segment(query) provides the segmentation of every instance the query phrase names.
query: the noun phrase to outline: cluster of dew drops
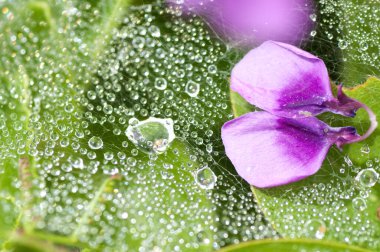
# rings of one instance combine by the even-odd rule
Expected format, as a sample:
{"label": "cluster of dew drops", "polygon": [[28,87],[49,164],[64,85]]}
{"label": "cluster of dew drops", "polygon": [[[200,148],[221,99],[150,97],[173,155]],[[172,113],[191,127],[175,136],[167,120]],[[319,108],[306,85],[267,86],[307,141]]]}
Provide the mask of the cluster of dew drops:
{"label": "cluster of dew drops", "polygon": [[15,53],[9,59],[2,58],[4,65],[20,64],[19,69],[6,69],[2,75],[7,81],[0,94],[1,108],[0,120],[1,134],[1,173],[10,176],[9,167],[21,167],[19,180],[12,182],[12,186],[20,191],[15,197],[15,204],[25,211],[23,219],[35,232],[50,233],[106,250],[116,246],[121,251],[176,251],[215,248],[242,241],[277,236],[258,208],[249,189],[238,177],[224,155],[220,135],[220,125],[233,117],[229,103],[228,76],[236,54],[229,55],[229,48],[212,36],[203,22],[195,17],[180,18],[178,11],[154,4],[131,8],[118,28],[111,32],[110,43],[95,63],[90,58],[93,48],[81,39],[84,23],[89,26],[92,19],[85,20],[85,12],[91,9],[88,4],[80,4],[76,7],[71,6],[61,12],[68,22],[59,32],[61,36],[59,41],[41,40],[24,24],[19,31],[6,30],[2,43],[6,49]]}
{"label": "cluster of dew drops", "polygon": [[[19,194],[4,189],[0,191],[0,198],[15,197],[14,204],[25,210],[24,220],[33,219],[33,229],[75,239],[92,247],[106,250],[116,246],[121,251],[180,251],[189,249],[216,248],[243,241],[277,236],[258,208],[249,189],[238,177],[226,159],[220,137],[220,126],[232,117],[228,92],[228,79],[231,68],[241,56],[237,56],[225,45],[214,38],[200,19],[190,16],[182,19],[179,10],[167,9],[160,5],[145,5],[131,8],[118,28],[111,33],[110,45],[105,47],[95,64],[90,58],[93,48],[81,39],[83,28],[99,19],[85,18],[91,4],[84,3],[61,10],[67,21],[59,30],[60,40],[41,40],[25,23],[17,32],[7,28],[0,38],[1,47],[12,53],[10,57],[0,57],[4,71],[0,74],[5,85],[0,86],[0,155],[1,159],[0,172],[3,176],[17,176],[8,167],[19,167],[26,156],[34,170],[21,172],[20,179],[11,183]],[[331,180],[338,180],[339,188],[333,188],[331,184],[315,184],[299,192],[288,192],[292,202],[281,201],[261,202],[269,218],[273,208],[284,221],[277,224],[294,236],[304,235],[319,239],[331,234],[335,238],[351,243],[371,242],[374,248],[378,243],[365,239],[372,230],[364,214],[370,190],[378,181],[378,160],[368,161],[364,170],[358,168],[346,157],[342,167]],[[358,220],[346,219],[347,206],[336,199],[349,200],[358,213]],[[297,216],[307,214],[315,202],[321,205],[331,205],[325,213],[315,211],[312,216]],[[17,14],[6,8],[1,8],[3,19],[12,21]],[[301,206],[288,212],[281,210],[290,203]],[[2,202],[2,211],[11,214],[13,207]],[[351,188],[352,176],[346,175],[349,169],[357,176],[352,180],[359,186]],[[374,64],[379,58],[370,56],[365,64]],[[341,230],[352,224],[354,232],[349,234]],[[329,1],[321,1],[326,5],[322,11],[328,11]],[[21,192],[27,187],[31,194]],[[342,42],[338,45],[346,49],[346,45]]]}
{"label": "cluster of dew drops", "polygon": [[[331,52],[335,57],[340,58],[336,63],[338,65],[343,63],[347,75],[351,75],[350,71],[354,72],[354,76],[359,74],[360,78],[354,80],[353,83],[343,83],[346,85],[355,85],[365,81],[368,75],[379,75],[378,67],[380,63],[379,49],[380,29],[380,14],[379,16],[380,5],[379,1],[371,0],[360,2],[361,1],[327,0],[320,0],[315,2],[319,9],[318,14],[314,13],[310,15],[310,19],[316,23],[315,27],[310,33],[311,40],[317,40],[322,37],[321,44],[331,44],[331,48],[334,48],[336,43],[340,53]],[[337,72],[343,70],[338,66],[332,66],[332,70]]]}
{"label": "cluster of dew drops", "polygon": [[[362,145],[359,155],[368,160],[363,167],[352,162],[349,156],[342,156],[336,160],[331,161],[329,169],[318,173],[318,176],[325,177],[322,183],[320,179],[314,179],[315,183],[311,182],[294,190],[282,191],[281,196],[273,200],[262,199],[261,205],[269,218],[275,214],[275,218],[281,218],[282,222],[277,222],[279,230],[285,230],[286,234],[293,238],[306,237],[317,239],[322,239],[328,237],[343,241],[350,244],[357,244],[366,246],[376,249],[380,246],[378,239],[375,238],[377,233],[377,221],[380,220],[380,215],[378,203],[378,196],[371,193],[374,187],[378,186],[380,169],[380,158],[369,158],[370,148],[366,145]],[[368,203],[377,205],[369,209]],[[273,211],[273,210],[279,207],[287,210],[282,209]]]}

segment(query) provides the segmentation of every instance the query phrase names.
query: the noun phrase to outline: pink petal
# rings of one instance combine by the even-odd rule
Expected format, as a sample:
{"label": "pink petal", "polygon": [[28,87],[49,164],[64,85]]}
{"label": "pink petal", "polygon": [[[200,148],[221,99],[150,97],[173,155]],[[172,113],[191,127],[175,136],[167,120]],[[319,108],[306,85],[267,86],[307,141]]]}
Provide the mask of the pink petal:
{"label": "pink petal", "polygon": [[260,108],[276,115],[293,118],[302,117],[313,116],[328,110],[326,103],[337,101],[332,95],[328,73],[324,62],[311,54],[293,46],[278,42],[271,41],[267,41],[257,48],[252,50],[236,65],[232,71],[231,80],[231,88],[238,93],[250,103]]}
{"label": "pink petal", "polygon": [[298,181],[315,173],[319,170],[326,155],[330,147],[339,137],[340,132],[344,132],[345,135],[350,134],[355,134],[355,130],[351,127],[347,128],[331,128],[321,121],[314,117],[298,119],[283,118],[275,116],[266,112],[251,112],[224,124],[222,128],[222,138],[225,148],[226,153],[240,176],[250,184],[262,188],[273,187]]}

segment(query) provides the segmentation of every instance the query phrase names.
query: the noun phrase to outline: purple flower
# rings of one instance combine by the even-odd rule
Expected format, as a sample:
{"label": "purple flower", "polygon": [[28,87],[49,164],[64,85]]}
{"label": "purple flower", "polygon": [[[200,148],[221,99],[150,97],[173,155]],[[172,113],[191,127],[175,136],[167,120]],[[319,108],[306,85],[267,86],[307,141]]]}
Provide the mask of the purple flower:
{"label": "purple flower", "polygon": [[[252,185],[263,188],[283,185],[300,180],[313,174],[319,170],[330,147],[335,144],[339,148],[346,144],[361,141],[368,137],[377,127],[376,116],[367,106],[345,95],[342,90],[342,86],[339,86],[337,99],[332,94],[328,74],[324,62],[312,55],[293,46],[277,42],[269,41],[248,53],[233,69],[231,79],[231,88],[238,93],[250,103],[266,111],[249,113],[228,122],[222,128],[222,137],[227,155],[233,164],[240,176]],[[333,128],[313,116],[325,112],[331,112],[347,116],[355,116],[355,111],[360,108],[367,110],[371,120],[371,128],[362,136],[358,135],[354,127]]]}
{"label": "purple flower", "polygon": [[347,116],[354,116],[356,111],[360,105],[345,98],[346,96],[341,92],[337,99],[334,97],[331,90],[329,76],[324,62],[320,59],[296,47],[279,42],[267,41],[257,48],[249,52],[234,68],[231,75],[231,89],[237,92],[250,103],[260,108],[276,115],[295,118],[313,116],[321,113],[327,111],[338,113]]}
{"label": "purple flower", "polygon": [[185,13],[192,12],[202,17],[221,35],[229,38],[235,43],[251,47],[269,39],[294,44],[298,44],[309,35],[315,24],[310,17],[314,11],[313,0],[166,0],[171,6],[179,6]]}

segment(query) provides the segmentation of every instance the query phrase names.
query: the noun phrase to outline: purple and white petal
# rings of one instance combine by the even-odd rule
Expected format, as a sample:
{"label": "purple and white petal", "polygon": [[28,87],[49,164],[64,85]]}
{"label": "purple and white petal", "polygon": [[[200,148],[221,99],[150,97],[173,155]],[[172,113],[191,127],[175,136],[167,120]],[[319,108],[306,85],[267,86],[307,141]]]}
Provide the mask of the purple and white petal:
{"label": "purple and white petal", "polygon": [[319,114],[328,110],[325,104],[336,100],[333,96],[330,85],[330,81],[326,67],[323,61],[315,56],[296,47],[282,43],[271,41],[267,41],[260,46],[252,50],[233,68],[231,78],[231,89],[237,92],[246,100],[250,103],[262,109],[279,116],[294,118],[313,116]]}
{"label": "purple and white petal", "polygon": [[252,112],[230,121],[224,124],[222,128],[222,138],[225,148],[226,153],[240,176],[250,184],[257,187],[265,188],[283,185],[303,179],[317,172],[320,168],[330,147],[340,139],[357,135],[355,129],[351,127],[339,128],[332,128],[323,122],[314,117],[295,119],[279,117],[266,112]]}

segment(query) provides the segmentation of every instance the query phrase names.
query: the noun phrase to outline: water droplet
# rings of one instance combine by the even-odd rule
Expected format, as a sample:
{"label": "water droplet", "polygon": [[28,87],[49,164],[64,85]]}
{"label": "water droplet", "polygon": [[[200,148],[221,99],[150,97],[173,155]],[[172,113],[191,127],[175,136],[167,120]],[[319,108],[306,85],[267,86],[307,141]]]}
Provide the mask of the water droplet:
{"label": "water droplet", "polygon": [[366,51],[368,48],[368,43],[364,41],[363,40],[360,44],[360,50],[362,51]]}
{"label": "water droplet", "polygon": [[216,74],[217,72],[217,66],[213,65],[209,65],[211,66],[208,66],[208,72],[211,74]]}
{"label": "water droplet", "polygon": [[319,220],[313,219],[315,220],[310,220],[305,223],[305,232],[306,236],[311,237],[309,238],[322,239],[325,235],[326,231],[327,231],[325,223],[321,220]]}
{"label": "water droplet", "polygon": [[360,150],[361,150],[362,153],[368,154],[370,151],[370,150],[369,146],[365,144],[365,145],[362,146]]}
{"label": "water droplet", "polygon": [[317,18],[317,15],[314,13],[309,16],[312,21],[315,22],[316,22]]}
{"label": "water droplet", "polygon": [[372,168],[368,168],[368,169],[361,170],[357,175],[355,179],[361,187],[362,186],[367,187],[371,187],[375,185],[379,178],[379,174]]}
{"label": "water droplet", "polygon": [[81,158],[77,157],[70,157],[69,160],[70,164],[75,168],[82,169],[84,167],[83,160]]}
{"label": "water droplet", "polygon": [[147,153],[151,153],[153,152],[159,154],[165,152],[170,143],[175,139],[173,124],[173,120],[169,118],[170,119],[166,119],[154,118],[152,117],[146,120],[131,124],[128,127],[125,133],[130,141],[135,144],[138,148]]}
{"label": "water droplet", "polygon": [[161,33],[159,28],[157,26],[151,25],[148,29],[148,30],[152,37],[160,37]]}
{"label": "water droplet", "polygon": [[185,92],[191,97],[195,97],[199,94],[200,88],[200,84],[190,80],[191,81],[188,81],[185,88]]}
{"label": "water droplet", "polygon": [[345,163],[349,166],[352,166],[353,164],[350,158],[348,158],[350,157],[346,155],[345,157],[344,155],[344,159]]}
{"label": "water droplet", "polygon": [[132,166],[136,166],[136,162],[137,163],[136,159],[132,157],[128,157],[127,160],[128,165]]}
{"label": "water droplet", "polygon": [[137,36],[139,37],[135,37],[132,41],[132,43],[133,47],[137,49],[137,48],[140,49],[144,47],[145,42],[144,38]]}
{"label": "water droplet", "polygon": [[89,139],[88,144],[91,149],[99,149],[103,147],[103,142],[101,138],[96,136],[94,136]]}
{"label": "water droplet", "polygon": [[104,154],[104,158],[107,160],[112,160],[114,158],[114,154],[111,152],[105,152]]}
{"label": "water droplet", "polygon": [[358,198],[354,198],[352,203],[354,208],[360,211],[364,211],[367,207],[365,200],[363,198],[357,197]]}
{"label": "water droplet", "polygon": [[217,180],[217,178],[212,170],[206,166],[196,171],[195,178],[196,182],[199,186],[200,188],[205,189],[213,189]]}
{"label": "water droplet", "polygon": [[155,88],[161,90],[165,90],[167,86],[167,82],[166,79],[162,78],[163,77],[159,77],[155,79]]}
{"label": "water droplet", "polygon": [[338,43],[339,48],[343,50],[347,48],[348,44],[347,41],[343,40],[340,40]]}
{"label": "water droplet", "polygon": [[128,213],[127,212],[123,212],[121,215],[122,220],[123,219],[127,219],[128,217]]}

